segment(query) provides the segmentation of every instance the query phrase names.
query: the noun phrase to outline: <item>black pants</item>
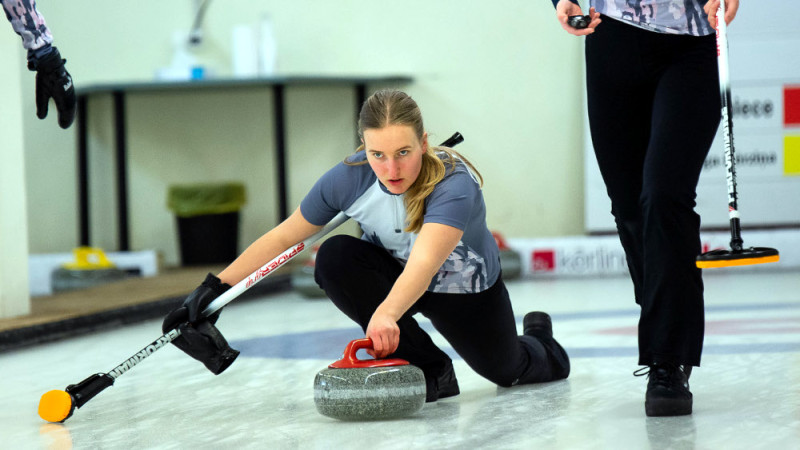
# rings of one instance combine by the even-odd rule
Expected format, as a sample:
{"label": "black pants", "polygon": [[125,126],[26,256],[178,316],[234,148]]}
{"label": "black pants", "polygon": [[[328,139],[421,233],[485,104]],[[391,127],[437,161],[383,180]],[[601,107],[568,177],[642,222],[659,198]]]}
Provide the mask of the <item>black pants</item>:
{"label": "black pants", "polygon": [[[569,371],[568,356],[554,339],[539,339],[529,336],[518,336],[509,297],[501,278],[492,287],[483,292],[472,294],[449,294],[426,292],[398,322],[400,333],[399,347],[392,356],[404,359],[421,368],[427,378],[436,378],[451,362],[447,354],[437,347],[412,316],[418,311],[429,318],[433,325],[478,374],[501,386],[548,381],[565,378]],[[365,332],[373,313],[388,294],[404,267],[384,249],[352,236],[340,235],[329,238],[322,244],[317,254],[315,265],[315,279],[338,308],[362,327]]]}
{"label": "black pants", "polygon": [[603,16],[603,23],[586,39],[587,95],[591,135],[599,167],[612,203],[612,210],[633,282],[636,302],[642,307],[639,325],[639,363],[646,366],[660,361],[699,366],[704,332],[703,281],[694,261],[700,250],[700,218],[694,211],[698,177],[720,121],[720,100],[714,35],[701,37],[663,34],[643,30]]}

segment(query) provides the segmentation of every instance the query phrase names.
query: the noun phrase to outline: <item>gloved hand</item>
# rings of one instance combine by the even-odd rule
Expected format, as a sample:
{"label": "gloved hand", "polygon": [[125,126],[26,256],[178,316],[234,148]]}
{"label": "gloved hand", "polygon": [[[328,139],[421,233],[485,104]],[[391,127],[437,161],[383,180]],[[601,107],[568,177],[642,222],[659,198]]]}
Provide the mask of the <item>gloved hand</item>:
{"label": "gloved hand", "polygon": [[215,376],[221,373],[234,362],[239,352],[229,346],[224,337],[214,325],[219,318],[220,310],[207,318],[202,317],[202,312],[214,299],[232,287],[222,282],[215,276],[209,273],[203,283],[186,298],[182,305],[168,314],[163,321],[162,328],[164,333],[176,328],[181,331],[181,335],[171,342],[190,356],[204,364]]}
{"label": "gloved hand", "polygon": [[[218,375],[230,366],[238,356],[240,352],[230,347],[225,338],[213,324],[208,321],[204,320],[195,325],[184,323],[177,326],[182,334],[171,343],[193,358],[203,363],[213,374]],[[165,333],[173,328],[164,328]]]}
{"label": "gloved hand", "polygon": [[[220,295],[232,287],[226,283],[222,283],[220,279],[209,272],[206,278],[199,287],[194,290],[184,301],[182,305],[168,314],[163,323],[165,330],[175,329],[179,324],[186,322],[194,324],[198,323],[202,317],[202,313],[209,304]],[[205,320],[210,321],[213,325],[219,319],[220,310]]]}
{"label": "gloved hand", "polygon": [[58,113],[58,123],[61,128],[66,129],[73,123],[76,111],[76,98],[72,78],[65,68],[65,61],[56,48],[52,46],[52,51],[38,58],[32,56],[28,61],[28,69],[37,72],[36,79],[36,97],[37,117],[42,120],[47,116],[49,99],[53,97]]}

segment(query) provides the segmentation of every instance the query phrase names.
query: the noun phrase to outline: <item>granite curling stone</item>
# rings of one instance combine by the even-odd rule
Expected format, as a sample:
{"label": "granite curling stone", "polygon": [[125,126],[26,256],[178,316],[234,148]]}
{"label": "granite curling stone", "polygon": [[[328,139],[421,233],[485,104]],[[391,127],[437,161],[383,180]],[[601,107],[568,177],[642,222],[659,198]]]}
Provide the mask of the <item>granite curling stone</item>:
{"label": "granite curling stone", "polygon": [[384,420],[408,416],[420,410],[425,403],[426,393],[426,384],[422,370],[401,359],[375,359],[361,360],[357,358],[356,353],[361,348],[372,348],[372,341],[368,338],[351,341],[347,346],[342,359],[333,363],[316,375],[314,383],[314,399],[317,410],[323,415],[341,420],[350,421]]}

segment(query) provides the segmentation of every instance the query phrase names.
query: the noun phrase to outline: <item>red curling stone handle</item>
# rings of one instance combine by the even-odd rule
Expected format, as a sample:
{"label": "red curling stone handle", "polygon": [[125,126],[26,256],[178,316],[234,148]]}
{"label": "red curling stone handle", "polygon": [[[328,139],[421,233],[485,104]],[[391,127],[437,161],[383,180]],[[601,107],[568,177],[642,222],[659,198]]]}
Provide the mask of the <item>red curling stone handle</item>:
{"label": "red curling stone handle", "polygon": [[399,358],[385,359],[372,359],[364,360],[358,359],[356,354],[359,349],[373,349],[373,345],[370,338],[364,338],[351,341],[346,347],[342,358],[328,366],[330,368],[344,369],[349,368],[367,368],[397,366],[409,365],[408,361]]}

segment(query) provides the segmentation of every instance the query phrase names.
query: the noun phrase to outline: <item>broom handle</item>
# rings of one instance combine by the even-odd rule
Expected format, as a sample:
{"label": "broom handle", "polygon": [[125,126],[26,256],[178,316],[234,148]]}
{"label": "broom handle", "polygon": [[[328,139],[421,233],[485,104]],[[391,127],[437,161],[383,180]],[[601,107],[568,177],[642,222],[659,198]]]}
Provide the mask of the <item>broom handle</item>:
{"label": "broom handle", "polygon": [[735,152],[733,137],[733,125],[730,107],[732,103],[728,62],[727,26],[725,19],[725,0],[721,0],[716,16],[717,22],[717,32],[716,32],[721,103],[726,169],[727,167],[726,177],[728,192],[728,202],[731,237],[730,247],[734,251],[742,251],[743,245],[741,234],[740,215],[738,209],[738,197],[736,185]]}
{"label": "broom handle", "polygon": [[202,313],[204,317],[208,317],[213,314],[268,275],[321,238],[346,221],[349,218],[341,211],[323,228],[319,231],[301,242],[288,249],[233,286],[210,303]]}

